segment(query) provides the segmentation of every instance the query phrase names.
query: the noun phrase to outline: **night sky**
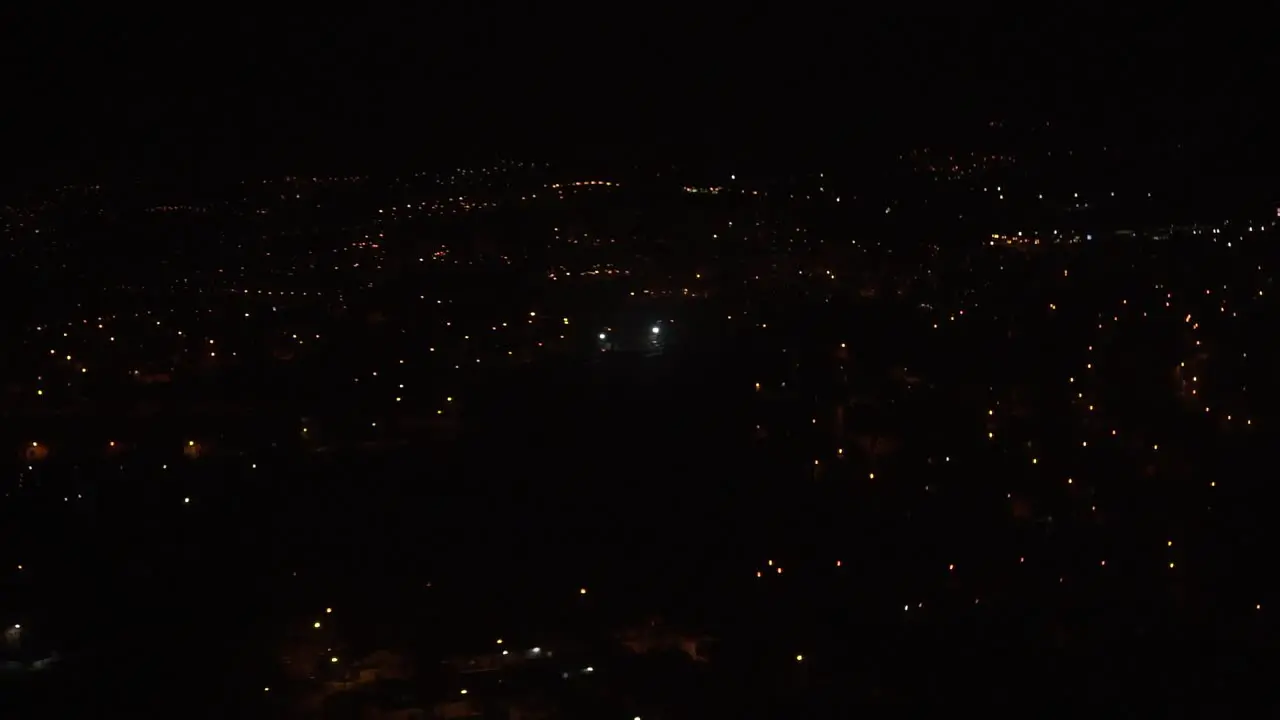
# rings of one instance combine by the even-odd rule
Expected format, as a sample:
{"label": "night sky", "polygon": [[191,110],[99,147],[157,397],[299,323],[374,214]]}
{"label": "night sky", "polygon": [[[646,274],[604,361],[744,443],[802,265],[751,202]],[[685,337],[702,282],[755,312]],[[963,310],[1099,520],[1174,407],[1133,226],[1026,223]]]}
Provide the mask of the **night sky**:
{"label": "night sky", "polygon": [[806,15],[732,11],[670,14],[610,7],[592,13],[476,10],[397,15],[267,17],[236,12],[92,13],[70,17],[9,17],[4,53],[10,103],[2,122],[7,180],[74,180],[96,176],[175,175],[367,169],[516,155],[592,154],[602,149],[823,157],[884,146],[887,139],[911,145],[960,136],[992,118],[1047,122],[1117,140],[1175,136],[1257,156],[1275,147],[1265,130],[1278,67],[1265,20],[1088,12],[1017,19],[970,6],[942,14],[864,14],[831,6]]}

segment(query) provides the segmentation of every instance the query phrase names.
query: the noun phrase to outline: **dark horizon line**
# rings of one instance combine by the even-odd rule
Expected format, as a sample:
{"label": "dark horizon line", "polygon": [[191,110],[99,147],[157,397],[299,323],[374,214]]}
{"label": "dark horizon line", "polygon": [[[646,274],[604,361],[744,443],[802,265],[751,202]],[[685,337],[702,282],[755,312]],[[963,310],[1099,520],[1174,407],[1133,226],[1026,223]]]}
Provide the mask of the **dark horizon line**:
{"label": "dark horizon line", "polygon": [[[843,134],[818,130],[808,135],[779,128],[715,125],[682,133],[661,131],[604,133],[542,137],[529,133],[495,134],[491,142],[471,135],[452,145],[404,142],[391,135],[342,143],[343,133],[294,137],[291,142],[272,144],[269,138],[247,145],[232,137],[216,143],[157,137],[148,143],[128,137],[94,143],[85,138],[62,147],[54,160],[36,158],[38,143],[14,150],[0,183],[0,190],[19,192],[70,185],[151,182],[204,185],[292,176],[373,174],[391,176],[489,164],[505,159],[568,165],[737,165],[742,172],[750,166],[801,171],[807,166],[830,168],[843,163],[875,163],[915,147],[959,147],[993,140],[985,123],[973,122],[949,132],[918,132],[919,127],[848,128]],[[1277,149],[1277,139],[1240,134],[1203,132],[1186,135],[1185,142],[1223,163],[1238,162],[1248,173],[1267,166]],[[1172,146],[1182,133],[1151,133],[1136,144],[1128,133],[1097,134],[1059,127],[1051,129],[1055,140],[1077,138],[1083,143],[1111,143],[1123,151],[1127,147],[1159,154],[1161,143]],[[1032,135],[1040,130],[1032,122],[1016,119],[1006,124],[1007,142],[1035,144]]]}

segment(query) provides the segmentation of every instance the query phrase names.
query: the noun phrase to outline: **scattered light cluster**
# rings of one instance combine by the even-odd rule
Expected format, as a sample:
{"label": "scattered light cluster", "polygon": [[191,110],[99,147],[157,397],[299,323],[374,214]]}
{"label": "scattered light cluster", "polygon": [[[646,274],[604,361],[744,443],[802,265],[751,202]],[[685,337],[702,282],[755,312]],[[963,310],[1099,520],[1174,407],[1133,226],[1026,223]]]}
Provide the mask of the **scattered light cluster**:
{"label": "scattered light cluster", "polygon": [[[639,230],[577,209],[624,186],[612,180],[551,181],[539,164],[504,163],[491,168],[397,178],[382,201],[320,231],[273,226],[295,207],[323,211],[344,188],[370,189],[370,178],[295,178],[243,184],[234,200],[208,206],[152,205],[150,214],[248,217],[244,235],[211,245],[219,263],[189,262],[178,249],[146,273],[104,281],[93,301],[38,302],[7,344],[2,385],[7,410],[5,508],[73,520],[117,509],[179,517],[174,543],[200,521],[227,535],[261,494],[300,516],[334,487],[297,483],[304,469],[334,463],[360,490],[337,505],[385,492],[379,458],[413,450],[428,471],[408,479],[442,499],[455,493],[459,468],[482,465],[543,430],[554,446],[583,442],[556,426],[570,379],[531,388],[529,369],[559,368],[559,379],[616,372],[649,391],[641,401],[574,421],[597,430],[633,413],[647,430],[672,426],[700,441],[680,450],[644,445],[617,429],[638,456],[663,458],[649,477],[630,471],[643,457],[585,458],[577,468],[532,458],[504,493],[528,493],[529,528],[573,536],[528,490],[584,477],[642,505],[644,527],[673,526],[683,546],[712,548],[697,569],[719,607],[749,607],[751,632],[776,636],[761,664],[798,678],[819,672],[848,638],[796,631],[788,623],[838,607],[841,618],[892,631],[921,622],[966,623],[980,614],[1088,609],[1140,591],[1145,607],[1175,607],[1196,589],[1214,601],[1196,611],[1257,618],[1276,592],[1261,566],[1220,590],[1216,566],[1229,563],[1242,510],[1259,496],[1262,479],[1239,468],[1268,457],[1273,280],[1263,251],[1275,228],[1258,220],[1095,234],[1082,216],[1062,228],[908,244],[794,212],[841,196],[825,174],[765,190],[740,189],[735,173],[713,187],[669,181],[679,229]],[[362,617],[334,588],[315,590],[308,575],[340,553],[333,546],[373,542],[339,523],[318,523],[329,545],[311,539],[318,566],[272,564],[270,594],[291,607],[279,673],[250,678],[249,691],[278,698],[304,686],[314,699],[393,677],[394,659],[356,649]],[[610,660],[494,622],[451,667],[440,716],[462,716],[502,694],[486,678],[539,662],[565,683],[609,683]],[[557,618],[619,617],[645,603],[618,588],[662,584],[622,561],[572,564],[548,551],[535,562],[543,605],[510,595]],[[405,606],[427,608],[443,588],[477,604],[503,594],[486,563],[455,562],[503,526],[487,514],[509,498],[497,493],[469,507],[471,530],[434,550],[449,561],[406,570]],[[1012,156],[922,154],[908,159],[930,177],[971,179],[1015,164]],[[610,634],[633,653],[672,649],[705,663],[697,638],[654,624]],[[1,579],[36,583],[52,555],[34,541],[0,549]],[[11,235],[29,240],[51,210],[41,207],[5,215]],[[525,392],[547,398],[535,419],[498,425]],[[29,616],[0,617],[9,642],[39,635]],[[609,518],[616,508],[583,500],[576,486],[570,515]],[[510,209],[520,213],[518,243],[486,221]],[[715,507],[696,507],[697,481],[717,488]],[[686,451],[712,446],[695,482]],[[870,208],[877,221],[906,214],[878,200]],[[822,207],[864,211],[852,193]],[[652,595],[692,596],[673,582]],[[413,514],[414,532],[440,520]],[[583,533],[574,546],[603,544]]]}

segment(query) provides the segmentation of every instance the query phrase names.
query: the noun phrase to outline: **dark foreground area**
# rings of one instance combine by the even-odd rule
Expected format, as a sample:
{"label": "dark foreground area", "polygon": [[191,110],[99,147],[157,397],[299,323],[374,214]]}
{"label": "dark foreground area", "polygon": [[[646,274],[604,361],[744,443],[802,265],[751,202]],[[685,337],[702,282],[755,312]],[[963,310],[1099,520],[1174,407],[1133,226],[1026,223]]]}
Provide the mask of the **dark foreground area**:
{"label": "dark foreground area", "polygon": [[[1043,327],[1016,344],[963,345],[963,338],[900,333],[890,306],[878,320],[856,320],[866,348],[853,356],[824,336],[704,339],[655,355],[615,353],[515,368],[473,389],[460,432],[450,440],[376,444],[321,451],[266,445],[257,455],[188,459],[140,454],[116,462],[45,468],[44,508],[5,513],[6,558],[24,566],[4,587],[62,655],[50,670],[6,678],[5,699],[15,715],[83,717],[99,712],[211,717],[293,714],[289,688],[306,686],[280,669],[295,632],[337,607],[342,654],[392,647],[419,660],[412,692],[427,698],[457,693],[458,678],[435,666],[501,636],[513,643],[572,646],[609,686],[579,688],[559,705],[568,716],[621,711],[630,692],[687,716],[840,716],[866,708],[944,708],[955,702],[1015,704],[1028,710],[1194,705],[1229,707],[1270,702],[1255,691],[1275,656],[1271,614],[1240,605],[1242,566],[1266,559],[1261,544],[1239,544],[1244,496],[1223,496],[1222,519],[1185,522],[1197,500],[1192,477],[1173,474],[1157,500],[1144,480],[1096,479],[1090,497],[1057,496],[1060,478],[1027,473],[1027,463],[954,435],[976,432],[971,405],[993,358],[1027,357],[1025,387],[1041,387],[1074,361],[1052,343],[1062,328]],[[711,637],[700,650],[710,662],[636,661],[611,646],[618,628],[655,619]],[[1155,532],[1195,546],[1177,561],[1198,566],[1199,580],[1183,579]],[[927,386],[890,381],[903,355],[919,357]],[[1048,413],[1008,432],[1078,432]],[[1140,362],[1149,348],[1116,344],[1115,359]],[[817,400],[836,391],[854,400],[841,412]],[[912,452],[883,454],[867,437],[882,437]],[[1150,418],[1137,406],[1115,402],[1116,417]],[[1190,441],[1181,444],[1190,464],[1211,460]],[[1152,401],[1142,387],[1128,384],[1129,404]],[[1259,450],[1237,438],[1234,451],[1253,457]],[[852,441],[832,452],[824,432]],[[1107,499],[1106,520],[1084,506]],[[1172,419],[1146,432],[1179,433]],[[1222,540],[1221,522],[1236,523],[1232,541]],[[152,470],[112,475],[138,462]],[[777,392],[753,389],[758,376]],[[1232,556],[1231,568],[1206,562]]]}

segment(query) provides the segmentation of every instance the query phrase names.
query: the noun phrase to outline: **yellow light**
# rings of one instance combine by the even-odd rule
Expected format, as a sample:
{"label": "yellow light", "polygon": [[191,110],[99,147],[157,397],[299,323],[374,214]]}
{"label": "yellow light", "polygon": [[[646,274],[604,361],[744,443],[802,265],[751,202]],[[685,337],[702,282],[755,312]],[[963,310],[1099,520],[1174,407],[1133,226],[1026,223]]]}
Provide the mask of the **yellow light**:
{"label": "yellow light", "polygon": [[797,662],[802,662],[804,658],[803,659],[803,655],[802,655],[797,654],[795,658]]}
{"label": "yellow light", "polygon": [[321,623],[317,621],[313,625],[314,628],[318,629],[321,627]]}
{"label": "yellow light", "polygon": [[587,589],[585,588],[580,588],[579,590],[579,594],[581,595],[585,595],[587,593]]}

